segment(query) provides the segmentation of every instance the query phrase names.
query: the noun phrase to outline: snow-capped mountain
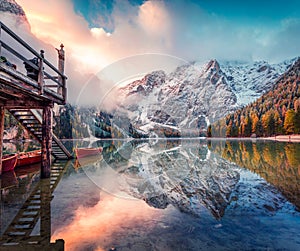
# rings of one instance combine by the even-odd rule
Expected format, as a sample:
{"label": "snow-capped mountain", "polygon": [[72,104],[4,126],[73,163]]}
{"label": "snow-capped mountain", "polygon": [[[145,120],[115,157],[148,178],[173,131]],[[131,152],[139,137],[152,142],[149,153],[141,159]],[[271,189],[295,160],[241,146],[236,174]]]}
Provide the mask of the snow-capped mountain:
{"label": "snow-capped mountain", "polygon": [[296,60],[297,58],[292,59],[284,61],[278,64],[270,64],[265,61],[260,61],[251,63],[231,61],[225,61],[220,63],[222,71],[226,74],[226,78],[228,83],[233,90],[237,97],[238,103],[240,105],[246,105],[259,97],[266,92],[270,90],[280,75],[287,71]]}
{"label": "snow-capped mountain", "polygon": [[122,100],[114,114],[119,120],[126,117],[137,128],[149,133],[154,133],[159,136],[199,136],[199,131],[205,133],[208,124],[213,122],[223,117],[227,114],[253,101],[267,91],[271,89],[279,76],[283,73],[291,66],[295,59],[276,64],[269,64],[263,61],[251,63],[231,62],[223,62],[220,65],[215,59],[205,63],[194,62],[180,66],[174,71],[167,75],[164,71],[155,71],[147,75],[141,79],[133,82],[120,89],[120,96]]}
{"label": "snow-capped mountain", "polygon": [[134,126],[148,132],[153,132],[159,136],[195,136],[195,132],[199,137],[199,128],[205,130],[207,124],[220,118],[237,108],[237,101],[236,96],[227,81],[225,76],[216,60],[212,60],[205,64],[192,63],[180,66],[173,72],[168,75],[162,71],[156,71],[147,75],[142,79],[134,82],[119,90],[123,96],[123,103],[119,107],[115,115],[122,116],[125,112]]}

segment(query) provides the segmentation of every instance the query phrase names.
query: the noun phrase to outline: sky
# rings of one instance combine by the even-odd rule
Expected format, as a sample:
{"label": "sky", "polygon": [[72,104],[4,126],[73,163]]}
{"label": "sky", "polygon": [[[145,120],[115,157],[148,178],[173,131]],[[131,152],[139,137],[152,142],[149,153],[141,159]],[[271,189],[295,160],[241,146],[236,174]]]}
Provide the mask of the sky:
{"label": "sky", "polygon": [[185,61],[203,61],[211,59],[251,61],[264,60],[274,63],[300,56],[300,0],[278,0],[274,1],[260,0],[239,1],[233,0],[151,0],[147,1],[139,0],[32,0],[15,0],[24,9],[30,26],[30,32],[38,39],[57,48],[60,43],[64,43],[67,57],[70,63],[67,69],[79,72],[84,79],[125,58],[146,54],[165,55]]}
{"label": "sky", "polygon": [[[34,33],[42,39],[59,40],[64,40],[67,45],[78,52],[81,58],[91,65],[95,64],[102,66],[124,57],[142,53],[165,53],[188,60],[198,60],[215,58],[221,60],[261,60],[278,61],[298,56],[300,52],[300,1],[296,0],[278,0],[274,1],[258,0],[241,1],[231,0],[185,0],[146,1],[138,0],[66,0],[62,1],[56,0],[16,0],[24,9]],[[86,51],[85,59],[82,55],[82,51]],[[51,23],[52,28],[48,29]],[[98,55],[102,57],[92,57]]]}

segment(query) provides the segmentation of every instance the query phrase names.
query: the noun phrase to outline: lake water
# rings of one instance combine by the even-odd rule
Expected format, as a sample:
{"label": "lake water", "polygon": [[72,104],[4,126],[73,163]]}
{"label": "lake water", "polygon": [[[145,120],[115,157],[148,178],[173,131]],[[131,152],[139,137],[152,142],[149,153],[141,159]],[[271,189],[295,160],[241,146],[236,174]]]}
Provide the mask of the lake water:
{"label": "lake water", "polygon": [[[80,141],[67,143],[70,149],[75,146],[102,146],[104,151],[101,155],[76,161],[54,163],[55,175],[52,182],[39,181],[38,167],[32,167],[28,173],[21,169],[1,178],[2,185],[1,196],[1,243],[9,243],[16,246],[31,241],[45,246],[63,238],[65,250],[300,250],[300,144],[265,141],[238,141],[187,139],[185,140],[123,141],[100,141],[94,142]],[[25,214],[24,210],[32,213],[37,210],[38,217],[29,229],[19,230],[18,237],[12,238],[12,222],[20,221],[20,214]],[[38,209],[26,209],[35,196],[41,199]]]}

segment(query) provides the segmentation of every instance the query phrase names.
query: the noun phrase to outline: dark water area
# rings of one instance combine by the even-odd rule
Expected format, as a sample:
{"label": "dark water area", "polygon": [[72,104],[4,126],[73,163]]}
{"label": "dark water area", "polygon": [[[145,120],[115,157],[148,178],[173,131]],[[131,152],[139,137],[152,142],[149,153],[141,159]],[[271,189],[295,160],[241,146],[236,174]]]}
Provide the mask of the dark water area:
{"label": "dark water area", "polygon": [[[65,240],[65,250],[300,250],[300,144],[265,141],[239,141],[188,139],[184,140],[125,141],[127,140],[79,141],[66,142],[69,148],[103,146],[102,155],[66,162],[53,162],[52,178],[48,181],[39,181],[39,167],[32,167],[28,171],[17,169],[6,177],[1,176],[1,243],[20,243],[37,240],[44,248],[59,239]],[[38,211],[35,222],[25,230],[20,229],[18,238],[11,238],[12,224],[34,210]],[[33,198],[40,198],[39,207],[29,209]]]}

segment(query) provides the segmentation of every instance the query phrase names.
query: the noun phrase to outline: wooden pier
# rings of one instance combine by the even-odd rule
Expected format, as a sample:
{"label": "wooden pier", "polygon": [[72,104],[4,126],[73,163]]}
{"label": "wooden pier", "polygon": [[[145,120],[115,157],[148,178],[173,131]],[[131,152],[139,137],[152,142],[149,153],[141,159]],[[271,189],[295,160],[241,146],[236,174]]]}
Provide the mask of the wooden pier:
{"label": "wooden pier", "polygon": [[60,49],[56,49],[58,53],[58,67],[54,67],[46,58],[43,49],[39,53],[28,45],[27,43],[1,22],[0,23],[0,54],[1,58],[0,63],[0,145],[0,175],[2,172],[2,152],[3,144],[4,116],[5,110],[9,111],[20,123],[26,129],[41,143],[42,155],[41,178],[50,178],[51,155],[57,159],[70,159],[72,156],[56,136],[52,132],[52,109],[55,103],[61,105],[66,104],[66,92],[67,94],[66,81],[67,77],[64,74],[64,66],[65,54],[63,44]]}

